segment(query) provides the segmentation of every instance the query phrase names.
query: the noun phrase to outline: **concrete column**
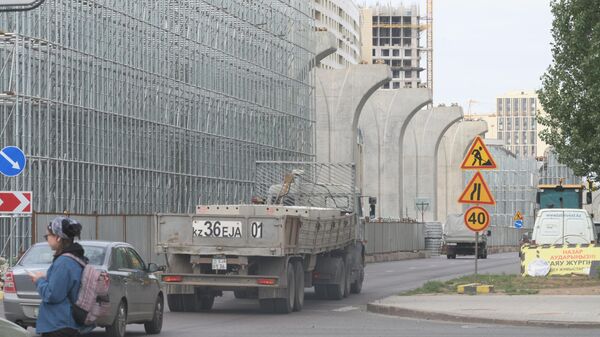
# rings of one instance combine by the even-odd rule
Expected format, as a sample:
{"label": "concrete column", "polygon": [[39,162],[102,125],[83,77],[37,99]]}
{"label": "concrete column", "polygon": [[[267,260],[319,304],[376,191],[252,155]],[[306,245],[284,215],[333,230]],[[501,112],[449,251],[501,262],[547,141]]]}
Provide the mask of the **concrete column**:
{"label": "concrete column", "polygon": [[475,136],[481,136],[489,130],[486,121],[478,121],[462,121],[451,126],[443,137],[438,152],[438,183],[437,218],[443,222],[446,218],[448,214],[457,213],[462,213],[462,207],[457,200],[465,187],[462,172],[460,168],[465,155]]}
{"label": "concrete column", "polygon": [[377,88],[390,81],[392,77],[390,68],[386,65],[352,65],[346,69],[334,70],[316,69],[316,133],[317,139],[316,144],[317,162],[344,163],[356,163],[358,158],[357,135],[358,121],[362,108]]}
{"label": "concrete column", "polygon": [[462,119],[463,113],[462,108],[457,106],[438,107],[428,110],[422,110],[414,116],[408,127],[404,140],[404,149],[405,153],[403,158],[404,166],[403,179],[404,185],[400,191],[404,193],[403,206],[404,215],[421,221],[421,212],[417,211],[415,203],[418,199],[427,201],[429,205],[423,216],[424,221],[437,221],[437,174],[438,168],[437,155],[440,142],[446,131],[455,123]]}
{"label": "concrete column", "polygon": [[310,68],[312,68],[316,66],[325,58],[329,55],[333,53],[337,50],[337,40],[334,34],[328,31],[316,31],[316,48],[314,61]]}
{"label": "concrete column", "polygon": [[386,218],[399,218],[401,214],[400,205],[401,194],[398,188],[401,184],[402,177],[399,173],[402,159],[402,143],[405,131],[410,120],[421,108],[431,102],[431,91],[427,89],[398,89],[394,90],[378,90],[367,102],[364,108],[359,121],[359,128],[362,132],[364,141],[363,154],[363,170],[364,174],[363,187],[363,195],[377,197],[376,216]]}

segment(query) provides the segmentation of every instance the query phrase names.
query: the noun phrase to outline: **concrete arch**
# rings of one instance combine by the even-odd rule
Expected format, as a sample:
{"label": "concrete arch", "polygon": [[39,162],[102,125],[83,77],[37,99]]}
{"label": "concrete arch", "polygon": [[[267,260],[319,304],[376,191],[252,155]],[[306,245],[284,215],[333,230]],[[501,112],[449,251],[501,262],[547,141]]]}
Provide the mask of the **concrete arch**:
{"label": "concrete arch", "polygon": [[[427,110],[423,110],[416,114],[409,126],[412,132],[406,135],[404,148],[406,151],[403,178],[407,183],[401,192],[404,193],[403,206],[405,210],[415,210],[406,215],[416,218],[417,213],[414,205],[417,198],[427,199],[430,207],[424,212],[423,217],[425,221],[437,220],[436,208],[437,196],[436,186],[437,180],[437,152],[441,139],[446,131],[455,123],[462,119],[463,113],[461,108],[457,106],[451,107],[438,107]],[[413,165],[409,165],[412,161]],[[419,221],[421,217],[419,213]]]}
{"label": "concrete arch", "polygon": [[311,62],[310,69],[318,66],[321,61],[328,56],[336,52],[337,48],[337,40],[334,34],[328,31],[318,31],[315,33],[316,39],[316,45],[315,56],[313,62]]}
{"label": "concrete arch", "polygon": [[344,163],[357,162],[358,156],[356,142],[358,121],[363,107],[375,90],[391,80],[391,69],[386,65],[354,65],[345,69],[335,70],[316,69],[317,79],[316,84],[317,88],[316,103],[317,121],[316,125],[317,143],[316,149],[318,162]]}
{"label": "concrete arch", "polygon": [[487,122],[481,121],[462,121],[459,123],[453,124],[443,137],[438,150],[438,176],[437,217],[440,221],[444,221],[447,215],[453,213],[460,213],[462,209],[461,205],[456,202],[463,188],[462,173],[460,166],[468,149],[471,144],[474,137],[478,135],[482,136],[488,129]]}
{"label": "concrete arch", "polygon": [[387,218],[399,218],[401,213],[398,207],[400,194],[398,193],[397,184],[391,183],[398,181],[401,185],[401,178],[398,174],[401,160],[401,146],[403,138],[398,135],[403,134],[412,116],[425,105],[431,102],[431,91],[427,89],[399,89],[395,90],[381,90],[376,92],[366,104],[360,118],[359,127],[363,132],[365,141],[364,146],[364,159],[363,172],[368,175],[363,184],[363,195],[376,196],[378,200],[376,216]]}

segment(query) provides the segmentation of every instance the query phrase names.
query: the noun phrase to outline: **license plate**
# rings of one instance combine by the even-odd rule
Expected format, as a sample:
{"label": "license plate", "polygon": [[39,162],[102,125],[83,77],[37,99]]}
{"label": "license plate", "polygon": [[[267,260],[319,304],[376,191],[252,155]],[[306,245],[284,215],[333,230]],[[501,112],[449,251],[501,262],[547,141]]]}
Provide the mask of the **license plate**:
{"label": "license plate", "polygon": [[212,269],[215,270],[227,270],[227,262],[226,258],[213,258],[212,261]]}
{"label": "license plate", "polygon": [[194,220],[192,224],[193,228],[193,237],[204,237],[227,238],[242,238],[242,223],[239,221],[230,221],[208,220]]}

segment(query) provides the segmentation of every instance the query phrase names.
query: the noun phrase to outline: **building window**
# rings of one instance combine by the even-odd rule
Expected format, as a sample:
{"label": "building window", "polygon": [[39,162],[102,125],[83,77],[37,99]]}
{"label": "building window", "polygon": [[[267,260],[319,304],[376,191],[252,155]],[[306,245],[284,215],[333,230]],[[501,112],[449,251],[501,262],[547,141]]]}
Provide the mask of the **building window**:
{"label": "building window", "polygon": [[514,134],[514,144],[519,144],[519,134],[520,133],[516,132]]}
{"label": "building window", "polygon": [[527,109],[527,98],[522,98],[521,101],[521,111],[523,115],[526,115]]}
{"label": "building window", "polygon": [[536,119],[537,118],[533,117],[531,119],[531,127],[532,129],[536,129]]}
{"label": "building window", "polygon": [[520,119],[519,117],[515,117],[515,130],[520,130]]}
{"label": "building window", "polygon": [[[522,133],[522,140],[523,144],[528,144],[527,141],[527,133],[528,132],[524,131]],[[524,151],[525,153],[525,150]]]}
{"label": "building window", "polygon": [[530,134],[530,143],[535,145],[537,142],[536,135],[535,131],[531,131]]}
{"label": "building window", "polygon": [[389,89],[390,87],[389,83],[385,83],[387,84],[384,84],[383,88],[385,89]]}
{"label": "building window", "polygon": [[505,100],[505,111],[507,112],[507,116],[510,116],[511,108],[510,100],[511,99],[507,98]]}
{"label": "building window", "polygon": [[504,128],[504,119],[502,118],[498,118],[498,130],[503,130]]}
{"label": "building window", "polygon": [[527,130],[528,128],[528,118],[526,117],[524,118],[523,119],[523,130]]}
{"label": "building window", "polygon": [[382,49],[382,56],[389,56],[389,49]]}
{"label": "building window", "polygon": [[410,79],[411,77],[411,71],[405,71],[405,77],[406,79]]}
{"label": "building window", "polygon": [[407,57],[411,57],[412,55],[412,51],[410,49],[406,49],[405,52],[405,56]]}
{"label": "building window", "polygon": [[503,111],[502,99],[500,98],[498,98],[497,101],[497,110],[498,116],[501,116]]}
{"label": "building window", "polygon": [[505,130],[509,131],[512,131],[512,120],[513,119],[509,118],[507,120],[507,129]]}
{"label": "building window", "polygon": [[374,48],[372,51],[372,56],[376,56],[376,51]]}
{"label": "building window", "polygon": [[506,135],[506,144],[511,144],[511,135],[512,134],[508,133]]}
{"label": "building window", "polygon": [[400,77],[400,71],[398,70],[393,70],[393,78],[395,79],[399,79]]}
{"label": "building window", "polygon": [[392,49],[393,55],[393,56],[398,57],[400,56],[400,50],[398,49],[394,49],[393,51]]}
{"label": "building window", "polygon": [[519,106],[518,98],[514,98],[516,99],[513,99],[513,106],[512,110],[514,115],[517,115],[518,110]]}
{"label": "building window", "polygon": [[537,147],[533,146],[531,148],[531,154],[532,156],[536,156],[537,152],[536,154],[536,148]]}
{"label": "building window", "polygon": [[498,132],[497,136],[499,140],[502,140],[503,138],[503,132]]}
{"label": "building window", "polygon": [[395,89],[399,89],[400,87],[400,82],[393,82],[393,88]]}
{"label": "building window", "polygon": [[529,99],[530,111],[533,113],[535,113],[536,109],[536,100],[535,98],[531,98]]}

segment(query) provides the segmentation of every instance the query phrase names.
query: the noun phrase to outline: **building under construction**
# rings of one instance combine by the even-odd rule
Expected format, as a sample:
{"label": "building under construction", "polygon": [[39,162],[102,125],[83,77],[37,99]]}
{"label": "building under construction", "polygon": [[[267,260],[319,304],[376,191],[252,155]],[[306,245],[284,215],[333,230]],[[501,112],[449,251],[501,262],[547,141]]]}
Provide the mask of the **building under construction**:
{"label": "building under construction", "polygon": [[314,57],[314,21],[310,1],[257,0],[249,7],[247,0],[139,1],[107,0],[47,0],[33,11],[0,13],[0,138],[3,146],[15,145],[24,150],[28,161],[24,173],[14,178],[0,177],[0,190],[33,191],[33,210],[39,212],[64,212],[94,214],[147,214],[155,212],[191,212],[198,203],[236,203],[250,199],[256,160],[314,160],[314,82],[309,70]]}

